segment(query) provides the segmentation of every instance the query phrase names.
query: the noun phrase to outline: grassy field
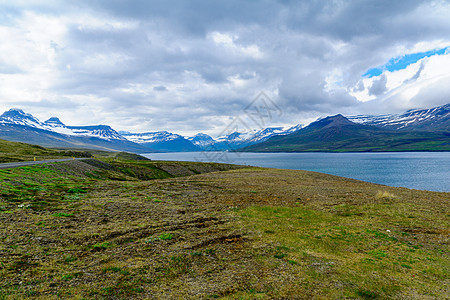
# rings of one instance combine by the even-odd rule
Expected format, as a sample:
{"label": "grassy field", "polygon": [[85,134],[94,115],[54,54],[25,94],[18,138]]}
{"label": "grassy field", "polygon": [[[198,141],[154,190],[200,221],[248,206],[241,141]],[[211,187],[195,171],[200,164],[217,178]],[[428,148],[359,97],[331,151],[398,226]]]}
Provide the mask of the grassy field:
{"label": "grassy field", "polygon": [[0,299],[36,298],[43,299],[322,299],[358,298],[363,299],[392,298],[419,299],[443,299],[449,296],[448,222],[450,194],[388,187],[313,172],[256,168],[246,168],[219,164],[134,161],[107,158],[102,160],[77,161],[28,167],[0,171]]}

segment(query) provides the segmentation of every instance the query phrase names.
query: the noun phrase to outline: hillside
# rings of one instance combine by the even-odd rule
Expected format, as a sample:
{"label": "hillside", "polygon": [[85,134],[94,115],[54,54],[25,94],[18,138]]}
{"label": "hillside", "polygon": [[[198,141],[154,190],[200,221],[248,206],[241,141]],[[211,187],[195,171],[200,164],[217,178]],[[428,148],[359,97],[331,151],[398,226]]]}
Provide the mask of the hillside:
{"label": "hillside", "polygon": [[[123,161],[110,162],[89,160],[28,167],[0,171],[0,254],[0,298],[165,299],[334,299],[417,298],[444,299],[448,293],[448,219],[449,194],[388,187],[322,174],[302,171],[235,167],[215,164]],[[228,169],[224,172],[203,173]]]}
{"label": "hillside", "polygon": [[239,151],[260,152],[310,152],[314,151],[321,152],[383,151],[450,151],[450,132],[408,131],[398,131],[354,123],[341,115],[335,115],[312,123],[308,126],[298,131],[286,136],[282,136],[274,137],[265,142],[250,146],[239,150]]}
{"label": "hillside", "polygon": [[0,139],[0,163],[9,162],[28,161],[32,161],[36,158],[37,160],[41,160],[57,158],[80,157],[90,157],[93,155],[88,152],[80,150],[79,151],[73,150],[57,150],[45,148],[37,145],[7,141]]}

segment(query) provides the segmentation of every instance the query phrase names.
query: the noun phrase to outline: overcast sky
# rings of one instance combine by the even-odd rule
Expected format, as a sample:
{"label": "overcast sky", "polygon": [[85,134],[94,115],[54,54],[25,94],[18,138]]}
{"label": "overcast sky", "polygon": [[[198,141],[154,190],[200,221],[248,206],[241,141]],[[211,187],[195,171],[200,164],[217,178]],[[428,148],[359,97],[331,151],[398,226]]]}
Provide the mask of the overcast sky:
{"label": "overcast sky", "polygon": [[235,118],[245,116],[244,108],[263,90],[280,109],[266,125],[271,126],[307,123],[319,117],[340,113],[345,115],[396,112],[417,108],[426,108],[450,103],[450,1],[387,0],[331,1],[246,1],[225,0],[221,1],[79,0],[74,1],[0,0],[0,111],[18,107],[42,120],[55,115],[68,125],[109,124],[115,129],[137,132],[165,130],[186,135],[202,132],[214,135],[219,133]]}

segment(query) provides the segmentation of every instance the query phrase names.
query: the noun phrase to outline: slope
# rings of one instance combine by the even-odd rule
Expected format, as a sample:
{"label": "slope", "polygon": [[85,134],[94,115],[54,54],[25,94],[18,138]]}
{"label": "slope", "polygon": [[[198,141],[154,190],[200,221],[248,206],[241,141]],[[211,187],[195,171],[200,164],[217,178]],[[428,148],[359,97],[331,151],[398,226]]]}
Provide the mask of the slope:
{"label": "slope", "polygon": [[8,162],[31,161],[35,159],[39,160],[48,159],[58,158],[77,157],[89,157],[92,155],[90,153],[82,151],[62,150],[57,150],[49,149],[36,145],[7,141],[0,139],[0,163]]}

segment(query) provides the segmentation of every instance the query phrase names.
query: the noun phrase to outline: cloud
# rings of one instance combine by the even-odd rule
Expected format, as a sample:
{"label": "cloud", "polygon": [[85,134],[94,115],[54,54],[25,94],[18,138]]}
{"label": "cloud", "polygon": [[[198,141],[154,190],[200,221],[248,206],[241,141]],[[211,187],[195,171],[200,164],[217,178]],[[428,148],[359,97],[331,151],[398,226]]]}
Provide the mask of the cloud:
{"label": "cloud", "polygon": [[220,132],[230,119],[246,114],[242,111],[260,91],[265,91],[284,112],[281,118],[272,119],[274,126],[300,123],[330,114],[372,112],[374,108],[385,112],[448,103],[448,54],[424,58],[400,71],[382,70],[381,75],[370,78],[361,76],[371,69],[386,65],[392,58],[444,48],[450,45],[450,4],[445,1],[305,1],[236,1],[191,1],[97,0],[63,1],[1,1],[0,43],[0,109],[6,110],[20,103],[23,109],[44,119],[54,115],[63,117],[66,123],[87,124],[98,123],[109,124],[119,130],[150,131],[167,129],[180,133]]}
{"label": "cloud", "polygon": [[387,81],[387,78],[385,74],[381,74],[377,79],[373,81],[372,85],[368,90],[369,95],[372,95],[377,96],[382,94],[387,91],[386,85]]}
{"label": "cloud", "polygon": [[16,74],[21,72],[20,68],[14,65],[11,65],[7,63],[0,61],[0,74]]}
{"label": "cloud", "polygon": [[420,64],[420,66],[416,73],[410,78],[404,81],[403,83],[405,84],[413,82],[417,80],[420,76],[424,68],[424,63],[423,60]]}
{"label": "cloud", "polygon": [[355,92],[360,92],[365,90],[365,86],[363,81],[359,81],[357,85],[354,87],[352,91]]}
{"label": "cloud", "polygon": [[164,91],[162,92],[167,91],[168,91],[166,87],[164,86],[160,86],[162,85],[153,87],[154,92],[155,91],[160,91],[158,92]]}

